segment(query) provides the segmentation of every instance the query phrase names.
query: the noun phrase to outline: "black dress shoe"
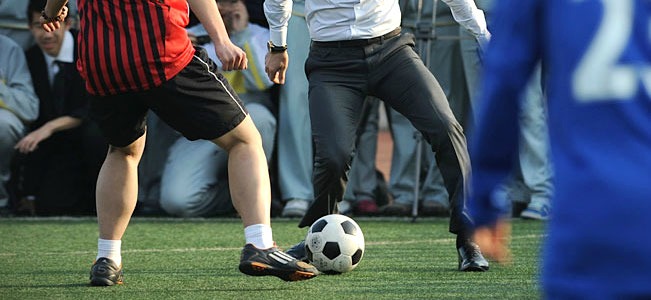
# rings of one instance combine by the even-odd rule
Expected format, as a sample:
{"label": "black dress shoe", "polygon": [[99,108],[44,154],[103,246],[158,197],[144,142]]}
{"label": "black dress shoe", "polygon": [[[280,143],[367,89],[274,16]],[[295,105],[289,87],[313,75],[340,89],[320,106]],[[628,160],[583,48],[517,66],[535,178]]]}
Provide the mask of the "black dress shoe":
{"label": "black dress shoe", "polygon": [[302,241],[288,249],[285,253],[288,254],[294,258],[301,261],[307,262],[308,258],[307,257],[307,253],[305,247],[305,242],[303,239]]}
{"label": "black dress shoe", "polygon": [[442,204],[438,202],[434,201],[424,201],[421,205],[420,213],[424,216],[446,217],[449,216],[449,208]]}
{"label": "black dress shoe", "polygon": [[458,253],[459,270],[466,272],[483,272],[489,270],[489,265],[488,261],[484,258],[477,244],[473,242],[467,242],[457,249]]}
{"label": "black dress shoe", "polygon": [[394,203],[388,204],[379,209],[380,213],[381,214],[387,216],[408,216],[411,214],[412,204],[392,202]]}

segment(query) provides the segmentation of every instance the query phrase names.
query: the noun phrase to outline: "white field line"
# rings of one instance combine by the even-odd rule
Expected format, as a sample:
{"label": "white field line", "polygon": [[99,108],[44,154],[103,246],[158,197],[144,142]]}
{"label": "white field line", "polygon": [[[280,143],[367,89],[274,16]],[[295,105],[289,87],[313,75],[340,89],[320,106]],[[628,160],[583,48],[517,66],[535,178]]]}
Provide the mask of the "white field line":
{"label": "white field line", "polygon": [[[200,248],[183,248],[161,249],[123,249],[121,253],[152,253],[171,252],[180,253],[203,252],[235,251],[241,249],[241,247],[204,247]],[[388,245],[428,244],[443,244],[455,242],[455,239],[449,238],[443,238],[441,239],[409,240],[410,241],[385,241],[369,242],[365,244],[368,246],[373,246],[377,245],[381,246]],[[50,252],[38,253],[39,256],[48,256],[88,255],[92,255],[96,253],[96,249],[92,251],[81,251],[59,252]],[[544,234],[530,234],[513,237],[512,240],[537,239],[544,237]],[[0,252],[0,257],[14,257],[20,255],[31,254],[27,252]]]}

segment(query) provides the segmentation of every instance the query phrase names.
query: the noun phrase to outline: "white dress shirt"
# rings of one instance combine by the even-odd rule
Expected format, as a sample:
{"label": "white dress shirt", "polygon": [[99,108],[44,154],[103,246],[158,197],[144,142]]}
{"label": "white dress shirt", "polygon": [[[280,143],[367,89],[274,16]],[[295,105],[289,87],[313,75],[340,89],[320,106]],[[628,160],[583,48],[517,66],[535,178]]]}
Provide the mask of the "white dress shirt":
{"label": "white dress shirt", "polygon": [[[357,39],[367,39],[383,35],[398,27],[401,22],[401,15],[398,0],[305,0],[305,7],[306,19],[311,39],[315,41],[335,41]],[[270,39],[274,45],[286,45],[288,21],[292,11],[292,0],[265,0],[264,9],[270,28]],[[478,36],[490,36],[486,27],[486,23],[483,12],[477,8],[473,0],[443,0],[451,9],[455,20]]]}
{"label": "white dress shirt", "polygon": [[481,41],[486,41],[490,39],[490,34],[487,28],[487,25],[483,11],[478,9],[474,1],[470,0],[443,0],[450,8],[453,16],[456,22],[457,22],[472,33]]}

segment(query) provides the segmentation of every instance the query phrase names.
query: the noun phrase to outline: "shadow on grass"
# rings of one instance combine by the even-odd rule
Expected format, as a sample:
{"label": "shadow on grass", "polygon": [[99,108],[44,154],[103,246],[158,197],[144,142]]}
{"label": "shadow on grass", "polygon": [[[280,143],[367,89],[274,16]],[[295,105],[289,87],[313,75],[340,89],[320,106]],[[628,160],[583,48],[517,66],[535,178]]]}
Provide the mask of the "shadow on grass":
{"label": "shadow on grass", "polygon": [[34,284],[12,285],[8,285],[0,284],[0,291],[1,289],[22,288],[64,288],[85,287],[90,287],[92,286],[88,283],[65,283],[61,284]]}
{"label": "shadow on grass", "polygon": [[167,288],[152,288],[144,284],[140,284],[136,283],[132,284],[126,283],[120,285],[103,287],[99,286],[92,286],[88,283],[66,283],[62,284],[35,284],[13,285],[6,285],[0,284],[0,295],[2,295],[2,290],[17,289],[58,289],[63,288],[67,289],[72,288],[85,288],[101,290],[102,289],[114,289],[124,291],[129,288],[137,288],[133,291],[138,291],[147,290],[147,292],[249,292],[272,291],[286,291],[289,289],[293,289],[289,286],[263,287],[259,285],[251,285],[249,289],[244,287],[238,288],[219,288],[215,287],[207,288],[201,287],[191,288],[193,287],[181,288],[178,286]]}

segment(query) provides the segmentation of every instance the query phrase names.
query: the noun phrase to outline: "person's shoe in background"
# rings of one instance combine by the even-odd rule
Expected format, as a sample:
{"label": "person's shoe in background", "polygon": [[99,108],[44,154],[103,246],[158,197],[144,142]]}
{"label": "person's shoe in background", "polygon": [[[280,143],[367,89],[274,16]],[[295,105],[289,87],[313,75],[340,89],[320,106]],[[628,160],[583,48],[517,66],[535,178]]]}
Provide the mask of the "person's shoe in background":
{"label": "person's shoe in background", "polygon": [[283,209],[281,217],[299,218],[303,217],[307,211],[309,207],[309,201],[302,199],[293,199],[288,201]]}
{"label": "person's shoe in background", "polygon": [[387,216],[409,216],[411,212],[412,208],[412,204],[404,203],[394,202],[389,204],[388,204],[381,208],[380,211],[381,214]]}
{"label": "person's shoe in background", "polygon": [[524,219],[547,221],[550,217],[550,206],[549,201],[541,200],[532,200],[528,205],[526,209],[521,212],[520,217]]}
{"label": "person's shoe in background", "polygon": [[372,216],[377,215],[379,211],[376,203],[374,199],[361,199],[363,200],[358,200],[355,204],[354,214],[358,216]]}
{"label": "person's shoe in background", "polygon": [[353,215],[353,206],[350,201],[346,200],[342,200],[342,201],[338,203],[338,213],[350,217]]}
{"label": "person's shoe in background", "polygon": [[421,205],[420,213],[424,216],[446,217],[449,216],[449,208],[446,206],[436,201],[423,201]]}

